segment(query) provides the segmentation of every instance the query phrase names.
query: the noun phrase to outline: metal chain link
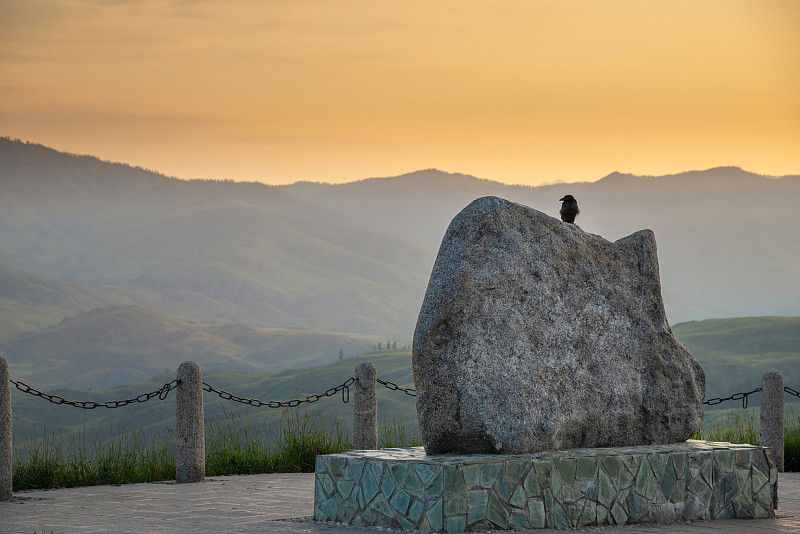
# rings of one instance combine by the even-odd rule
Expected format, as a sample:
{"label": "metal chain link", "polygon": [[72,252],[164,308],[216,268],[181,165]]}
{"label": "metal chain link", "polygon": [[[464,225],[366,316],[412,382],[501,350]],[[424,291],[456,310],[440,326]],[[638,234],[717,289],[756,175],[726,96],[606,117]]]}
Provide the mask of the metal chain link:
{"label": "metal chain link", "polygon": [[144,393],[131,399],[107,401],[100,403],[93,401],[80,401],[68,400],[61,396],[49,394],[38,390],[28,385],[23,382],[10,379],[10,381],[18,390],[44,399],[54,404],[60,405],[63,404],[72,406],[83,409],[94,409],[99,407],[110,408],[119,408],[134,403],[144,403],[157,396],[161,400],[165,400],[171,390],[177,388],[178,380],[174,380],[165,384],[159,389],[148,393]]}
{"label": "metal chain link", "polygon": [[305,399],[295,399],[288,401],[269,401],[267,402],[256,399],[244,398],[223,390],[218,390],[207,383],[203,381],[203,390],[209,392],[215,393],[223,399],[249,405],[255,407],[259,407],[266,406],[270,408],[277,408],[296,407],[303,403],[313,403],[318,401],[324,397],[330,397],[341,391],[343,403],[349,403],[350,391],[349,387],[355,382],[355,378],[351,377],[342,384],[328,389],[325,393],[308,395]]}
{"label": "metal chain link", "polygon": [[800,392],[791,388],[787,386],[785,386],[784,389],[785,392],[800,398]]}
{"label": "metal chain link", "polygon": [[734,400],[742,400],[742,407],[747,409],[748,401],[748,396],[761,391],[763,389],[759,387],[749,392],[736,393],[729,397],[725,398],[713,398],[703,402],[703,404],[711,405],[715,405],[725,401]]}
{"label": "metal chain link", "polygon": [[400,391],[410,396],[416,396],[416,391],[412,388],[401,388],[396,384],[392,382],[379,379],[377,379],[377,382],[385,386],[387,389],[392,390]]}

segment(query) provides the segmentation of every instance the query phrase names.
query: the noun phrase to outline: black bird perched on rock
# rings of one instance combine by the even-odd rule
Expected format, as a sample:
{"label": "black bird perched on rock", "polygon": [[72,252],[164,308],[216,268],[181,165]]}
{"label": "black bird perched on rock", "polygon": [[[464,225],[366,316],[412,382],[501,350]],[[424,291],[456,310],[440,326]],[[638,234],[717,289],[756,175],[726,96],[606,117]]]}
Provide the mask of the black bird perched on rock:
{"label": "black bird perched on rock", "polygon": [[571,195],[566,195],[559,200],[562,201],[562,206],[559,213],[563,222],[574,223],[575,218],[580,212],[576,199]]}

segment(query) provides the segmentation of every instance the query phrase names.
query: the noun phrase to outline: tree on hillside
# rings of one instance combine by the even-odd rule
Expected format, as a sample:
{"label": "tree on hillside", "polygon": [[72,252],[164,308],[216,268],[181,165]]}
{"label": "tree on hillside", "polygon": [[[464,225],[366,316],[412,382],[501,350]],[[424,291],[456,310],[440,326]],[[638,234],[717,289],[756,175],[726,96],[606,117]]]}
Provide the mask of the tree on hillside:
{"label": "tree on hillside", "polygon": [[343,359],[344,354],[343,349],[340,348],[339,355],[339,360]]}

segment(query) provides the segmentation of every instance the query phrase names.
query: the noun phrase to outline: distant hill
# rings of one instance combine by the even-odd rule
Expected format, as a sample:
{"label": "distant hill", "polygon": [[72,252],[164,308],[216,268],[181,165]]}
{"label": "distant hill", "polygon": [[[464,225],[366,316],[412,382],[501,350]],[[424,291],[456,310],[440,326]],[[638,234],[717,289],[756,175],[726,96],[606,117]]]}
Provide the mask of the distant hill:
{"label": "distant hill", "polygon": [[0,266],[71,282],[149,291],[158,298],[147,302],[148,308],[200,323],[237,322],[262,327],[298,327],[320,330],[410,337],[435,249],[356,225],[350,216],[299,199],[275,187],[260,184],[206,181],[184,181],[124,165],[104,162],[91,157],[65,154],[37,145],[0,138]]}
{"label": "distant hill", "polygon": [[722,167],[659,177],[636,176],[615,172],[596,182],[559,184],[536,187],[514,186],[436,170],[426,170],[391,178],[376,178],[340,185],[301,183],[280,187],[295,196],[348,214],[383,230],[438,247],[449,221],[470,201],[490,194],[518,202],[557,217],[562,195],[573,194],[578,200],[582,210],[576,222],[585,230],[613,241],[644,228],[653,229],[657,238],[663,295],[671,323],[708,318],[755,315],[800,315],[800,239],[800,176],[765,177],[734,167]]}
{"label": "distant hill", "polygon": [[[707,374],[707,398],[719,397],[723,398],[739,392],[747,392],[761,386],[761,377],[767,372],[776,370],[782,373],[786,385],[800,390],[800,317],[747,317],[743,318],[716,319],[683,323],[673,326],[673,333],[702,364]],[[761,404],[757,396],[750,399],[750,404]],[[724,407],[736,407],[735,403]]]}
{"label": "distant hill", "polygon": [[[787,386],[800,390],[800,317],[754,317],[682,323],[674,327],[674,334],[698,359],[706,371],[707,385],[706,398],[723,397],[760,387],[761,375],[771,370],[781,370]],[[302,369],[288,369],[278,372],[243,372],[203,369],[204,380],[216,388],[232,392],[240,396],[265,400],[287,400],[325,391],[342,383],[353,375],[355,366],[362,361],[373,361],[379,378],[396,383],[403,387],[414,387],[410,352],[397,350],[368,353]],[[50,430],[76,431],[84,429],[87,435],[117,433],[120,429],[154,428],[174,425],[174,392],[167,401],[154,400],[140,406],[131,406],[114,410],[100,409],[89,411],[53,405],[41,399],[18,393],[12,396],[14,414],[15,440],[24,441],[36,427],[40,434],[43,424]],[[98,391],[53,390],[69,399],[102,401],[124,399],[156,389],[175,378],[174,370],[146,381]],[[379,418],[393,417],[406,422],[416,422],[415,398],[379,386]],[[221,401],[217,395],[204,393],[206,418],[219,418],[226,412],[269,421],[280,416],[281,410],[262,408],[245,408],[230,401]],[[338,394],[298,410],[322,411],[328,418],[337,417],[347,425],[352,425],[353,404],[343,404]],[[710,408],[731,410],[741,406],[741,402],[728,402]],[[760,404],[759,395],[750,398],[750,406]],[[11,374],[18,376],[18,365],[11,364]]]}
{"label": "distant hill", "polygon": [[[308,360],[288,348],[267,350],[261,329],[339,333],[357,345],[367,339],[410,340],[438,246],[450,220],[467,204],[479,196],[498,195],[556,216],[562,194],[576,195],[583,211],[576,222],[585,230],[613,240],[646,227],[656,231],[665,304],[671,323],[727,316],[800,315],[800,209],[800,176],[769,178],[728,166],[655,178],[613,173],[594,183],[559,184],[537,187],[517,186],[431,169],[391,178],[376,178],[338,185],[303,182],[283,187],[227,181],[184,181],[139,168],[58,152],[39,145],[0,139],[0,352],[33,372],[35,362],[43,367],[42,379],[74,387],[97,387],[145,378],[175,364],[157,364],[159,349],[176,358],[194,354],[210,366],[255,370],[325,361],[344,344],[321,335],[304,350]],[[127,315],[104,345],[81,346],[81,330],[99,332],[110,317]],[[62,357],[95,362],[76,379],[61,374],[53,361]],[[255,344],[225,337],[211,326],[232,324],[225,329],[258,328]],[[113,345],[117,339],[138,339],[142,349]],[[142,325],[152,325],[151,334],[142,334]]]}
{"label": "distant hill", "polygon": [[176,369],[182,361],[195,360],[205,370],[222,369],[244,371],[273,371],[317,365],[338,360],[340,352],[348,356],[370,351],[375,343],[368,337],[306,331],[295,329],[268,329],[237,325],[198,326],[137,306],[114,306],[80,313],[61,321],[58,325],[18,339],[7,348],[7,358],[17,376],[48,386],[82,390],[107,388],[146,380],[163,372],[165,368]]}

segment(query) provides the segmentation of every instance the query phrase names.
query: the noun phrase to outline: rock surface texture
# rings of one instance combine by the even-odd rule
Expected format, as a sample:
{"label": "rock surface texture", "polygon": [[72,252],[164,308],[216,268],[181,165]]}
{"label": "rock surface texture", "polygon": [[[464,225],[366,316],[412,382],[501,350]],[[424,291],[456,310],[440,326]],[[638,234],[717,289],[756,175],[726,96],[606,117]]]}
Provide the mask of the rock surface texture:
{"label": "rock surface texture", "polygon": [[494,452],[508,454],[590,447],[610,447],[681,442],[690,438],[702,425],[705,376],[702,367],[674,337],[666,319],[662,298],[654,233],[642,230],[613,243],[530,208],[495,197],[483,197],[471,203],[453,219],[441,244],[416,327],[413,350],[413,365],[420,430],[426,454]]}

